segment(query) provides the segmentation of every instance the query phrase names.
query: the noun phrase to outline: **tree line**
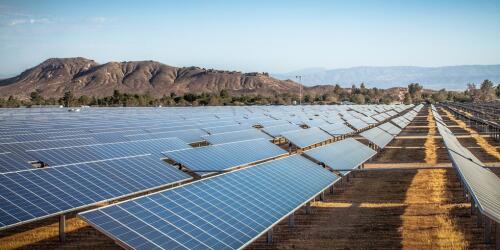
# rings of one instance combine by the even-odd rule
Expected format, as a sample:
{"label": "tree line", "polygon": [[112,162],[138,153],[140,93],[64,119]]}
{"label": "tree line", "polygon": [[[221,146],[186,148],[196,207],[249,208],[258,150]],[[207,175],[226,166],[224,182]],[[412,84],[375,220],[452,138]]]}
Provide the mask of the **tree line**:
{"label": "tree line", "polygon": [[[30,98],[21,100],[11,96],[7,98],[0,98],[0,107],[13,107],[47,105],[62,105],[68,107],[83,106],[178,106],[207,106],[230,105],[289,105],[299,103],[299,96],[295,93],[276,93],[268,96],[260,95],[231,95],[228,90],[222,90],[217,93],[189,93],[181,94],[171,93],[158,98],[153,97],[150,93],[140,94],[128,94],[115,90],[111,96],[102,97],[76,96],[70,91],[65,92],[62,98],[44,98],[39,89],[30,94]],[[500,97],[500,85],[495,85],[491,80],[485,80],[478,86],[469,83],[465,91],[448,91],[444,89],[432,92],[424,91],[423,86],[418,83],[408,84],[407,91],[402,99],[404,104],[427,102],[431,103],[448,101],[465,102],[491,101]],[[392,91],[375,88],[367,88],[362,82],[358,88],[355,84],[350,88],[343,88],[336,84],[333,89],[320,94],[306,93],[302,99],[302,103],[319,104],[337,104],[343,102],[348,102],[358,104],[388,104],[401,101],[398,91]]]}

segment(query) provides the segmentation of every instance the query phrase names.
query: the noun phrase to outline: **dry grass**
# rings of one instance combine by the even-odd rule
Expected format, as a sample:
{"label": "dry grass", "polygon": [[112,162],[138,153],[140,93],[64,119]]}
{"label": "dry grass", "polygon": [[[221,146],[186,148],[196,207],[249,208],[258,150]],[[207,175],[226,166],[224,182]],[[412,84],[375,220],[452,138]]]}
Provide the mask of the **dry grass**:
{"label": "dry grass", "polygon": [[435,248],[446,249],[464,249],[468,248],[468,243],[464,238],[463,234],[455,223],[450,211],[454,209],[468,206],[465,204],[449,204],[450,198],[446,190],[446,170],[419,170],[414,177],[406,193],[406,198],[404,203],[407,204],[405,212],[402,216],[403,224],[401,229],[403,238],[402,243],[403,247],[412,249],[416,248],[425,249]]}
{"label": "dry grass", "polygon": [[477,133],[478,132],[473,129],[468,127],[467,126],[462,120],[458,119],[446,109],[442,109],[443,112],[447,115],[449,119],[455,122],[459,125],[459,127],[465,130],[476,140],[476,144],[480,146],[486,153],[494,157],[498,160],[500,160],[500,154],[496,148],[492,145],[484,138]]}
{"label": "dry grass", "polygon": [[437,152],[435,135],[436,131],[436,127],[434,119],[431,110],[430,106],[429,108],[427,118],[428,125],[429,129],[428,132],[424,146],[425,146],[425,162],[430,165],[436,165],[437,163]]}

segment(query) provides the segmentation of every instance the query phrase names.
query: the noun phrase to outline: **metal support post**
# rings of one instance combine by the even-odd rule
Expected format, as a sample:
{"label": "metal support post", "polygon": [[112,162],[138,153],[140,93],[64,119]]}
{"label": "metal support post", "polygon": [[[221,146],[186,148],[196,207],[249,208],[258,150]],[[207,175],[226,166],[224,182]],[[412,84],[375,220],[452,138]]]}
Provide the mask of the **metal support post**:
{"label": "metal support post", "polygon": [[59,218],[59,238],[60,242],[64,242],[65,240],[65,215],[60,215]]}
{"label": "metal support post", "polygon": [[306,214],[308,214],[308,215],[312,213],[311,204],[311,202],[307,202],[305,209],[306,210]]}
{"label": "metal support post", "polygon": [[272,244],[273,242],[273,230],[272,228],[268,230],[267,233],[267,244]]}
{"label": "metal support post", "polygon": [[288,222],[288,226],[290,227],[294,227],[295,225],[295,218],[294,213],[293,213],[289,215]]}

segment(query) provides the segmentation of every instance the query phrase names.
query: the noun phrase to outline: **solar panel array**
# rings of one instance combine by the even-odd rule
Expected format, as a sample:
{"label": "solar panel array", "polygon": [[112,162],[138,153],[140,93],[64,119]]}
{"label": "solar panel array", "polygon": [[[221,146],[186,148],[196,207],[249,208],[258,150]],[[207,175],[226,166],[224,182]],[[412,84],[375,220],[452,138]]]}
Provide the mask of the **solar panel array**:
{"label": "solar panel array", "polygon": [[244,247],[264,233],[275,224],[331,185],[338,177],[300,156],[293,156],[264,163],[255,166],[186,185],[103,208],[82,213],[81,217],[92,225],[126,246],[135,249],[150,249],[154,248],[171,249],[181,248],[194,249],[202,248],[211,249],[238,249]]}
{"label": "solar panel array", "polygon": [[378,126],[378,128],[379,128],[390,134],[394,136],[398,135],[402,130],[391,123],[389,121]]}
{"label": "solar panel array", "polygon": [[300,148],[304,148],[312,145],[332,139],[332,136],[323,131],[319,128],[314,127],[312,128],[286,132],[282,133],[281,136],[285,138],[290,142]]}
{"label": "solar panel array", "polygon": [[145,155],[112,160],[70,165],[66,166],[0,174],[0,229],[69,211],[134,193],[160,187],[192,178],[190,176],[170,166],[150,155]]}
{"label": "solar panel array", "polygon": [[449,129],[444,122],[434,106],[432,106],[432,113],[435,118],[437,127],[439,132],[442,137],[454,167],[463,181],[465,187],[474,199],[474,202],[482,213],[498,223],[500,223],[500,179],[495,173],[483,167],[486,166],[466,148],[462,146],[458,140]]}
{"label": "solar panel array", "polygon": [[35,150],[29,150],[28,152],[34,158],[51,166],[63,165],[117,158],[136,155],[147,154],[151,154],[155,156],[159,159],[163,157],[161,151],[166,151],[191,148],[189,145],[177,138],[167,138],[163,139],[153,139],[112,143],[98,144],[80,146],[56,148]]}
{"label": "solar panel array", "polygon": [[394,137],[394,136],[379,128],[379,127],[375,127],[373,128],[368,130],[361,133],[359,134],[362,136],[379,147],[379,148],[383,148],[388,144],[391,142]]}
{"label": "solar panel array", "polygon": [[203,139],[210,143],[211,144],[220,144],[232,142],[249,140],[256,139],[266,139],[271,141],[272,137],[257,129],[252,128],[250,129],[242,130],[238,131],[228,132],[216,134],[203,136]]}
{"label": "solar panel array", "polygon": [[334,124],[323,125],[319,128],[331,135],[334,136],[344,135],[354,133],[355,131],[343,123],[336,123]]}
{"label": "solar panel array", "polygon": [[[176,246],[183,238],[182,247],[197,241],[200,247],[211,246],[222,247],[244,246],[263,233],[271,226],[339,178],[318,165],[300,156],[283,157],[288,155],[287,151],[270,142],[272,138],[284,137],[299,147],[305,147],[330,139],[334,136],[349,134],[355,131],[348,126],[363,129],[378,122],[375,116],[387,117],[389,113],[399,113],[411,107],[407,105],[357,105],[353,106],[286,106],[219,107],[179,108],[84,108],[79,112],[68,112],[64,109],[0,109],[0,229],[6,228],[93,205],[100,202],[122,198],[192,179],[189,175],[159,159],[165,158],[203,176],[208,173],[231,170],[238,167],[255,164],[248,168],[198,181],[196,185],[220,187],[220,183],[211,183],[220,178],[226,183],[240,184],[222,191],[240,195],[232,198],[220,190],[208,189],[202,192],[216,192],[200,198],[212,201],[215,196],[222,202],[231,202],[231,208],[222,205],[216,209],[237,210],[240,222],[224,220],[219,234],[211,235],[190,240],[180,234],[166,246]],[[131,246],[156,246],[155,237],[172,236],[166,231],[146,233],[142,228],[133,232],[117,228],[113,233],[132,241]],[[239,203],[245,194],[254,198],[244,199],[259,206],[260,210],[249,209]],[[332,146],[345,148],[351,145],[359,145],[351,138]],[[193,149],[187,144],[206,141],[212,145]],[[260,198],[261,203],[265,200],[268,211],[260,214],[263,205],[253,201]],[[349,168],[357,158],[353,156],[351,162],[337,163]],[[191,198],[180,197],[173,202],[192,202]],[[127,213],[135,213],[135,207],[120,207]],[[234,237],[234,242],[228,243],[218,236]],[[45,163],[44,168],[34,168],[36,160]],[[363,156],[363,146],[353,149]],[[144,206],[147,211],[156,212],[155,208]],[[186,186],[182,186],[165,192],[180,190]],[[200,221],[188,221],[189,225]],[[237,231],[243,234],[233,235]],[[239,179],[245,177],[244,182]]]}
{"label": "solar panel array", "polygon": [[345,174],[350,171],[344,169],[353,169],[359,166],[374,156],[377,152],[352,138],[348,138],[343,140],[339,141],[323,146],[312,149],[304,152],[304,154],[314,159],[319,162],[324,164],[334,170],[338,169],[342,169],[341,173]]}
{"label": "solar panel array", "polygon": [[257,140],[252,140],[221,144],[189,149],[164,152],[165,156],[186,167],[190,170],[194,172],[208,173],[226,170],[245,165],[264,160],[280,156],[287,154],[288,152],[265,139],[255,139]]}

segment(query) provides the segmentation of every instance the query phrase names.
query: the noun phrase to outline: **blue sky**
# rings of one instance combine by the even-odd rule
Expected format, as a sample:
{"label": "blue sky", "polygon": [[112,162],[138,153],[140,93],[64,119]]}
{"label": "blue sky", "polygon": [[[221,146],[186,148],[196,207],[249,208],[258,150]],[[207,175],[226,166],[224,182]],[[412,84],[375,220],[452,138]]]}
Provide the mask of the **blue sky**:
{"label": "blue sky", "polygon": [[500,64],[500,1],[368,1],[237,1],[183,1],[88,1],[0,0],[0,76],[16,74],[51,57],[72,57],[81,56],[94,59],[98,62],[136,60],[154,60],[175,66],[193,66],[248,71],[285,72],[312,67],[337,68],[357,66],[398,66],[402,65],[431,66],[474,64]]}

